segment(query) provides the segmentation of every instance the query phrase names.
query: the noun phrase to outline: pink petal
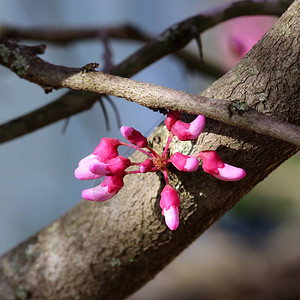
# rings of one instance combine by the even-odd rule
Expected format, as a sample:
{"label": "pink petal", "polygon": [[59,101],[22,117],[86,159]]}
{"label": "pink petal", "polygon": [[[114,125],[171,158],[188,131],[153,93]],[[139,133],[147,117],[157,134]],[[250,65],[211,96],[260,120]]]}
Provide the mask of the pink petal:
{"label": "pink petal", "polygon": [[123,180],[124,176],[106,176],[100,185],[97,186],[92,188],[88,189],[82,191],[82,197],[87,200],[94,201],[105,201],[111,198],[119,192],[120,190],[124,185],[124,184]]}
{"label": "pink petal", "polygon": [[198,115],[196,119],[190,123],[185,123],[180,120],[176,121],[171,130],[173,134],[177,136],[179,140],[184,141],[197,139],[201,132],[202,132],[205,125],[205,117],[201,115]]}
{"label": "pink petal", "polygon": [[189,140],[190,135],[192,135],[188,131],[190,124],[188,123],[186,123],[180,120],[179,120],[175,122],[171,129],[171,131],[174,135],[178,137],[178,139],[182,141],[186,141]]}
{"label": "pink petal", "polygon": [[80,180],[88,180],[97,179],[101,177],[103,176],[101,175],[97,175],[93,173],[89,170],[89,166],[94,163],[98,163],[97,156],[93,154],[90,154],[90,155],[86,157],[81,160],[80,161],[74,173],[75,177]]}
{"label": "pink petal", "polygon": [[177,193],[175,189],[173,189],[170,185],[166,185],[161,193],[160,207],[161,207],[163,211],[166,209],[168,210],[170,207],[171,206],[179,207],[180,203],[180,200]]}
{"label": "pink petal", "polygon": [[121,175],[124,173],[125,169],[131,165],[131,161],[127,158],[122,156],[118,156],[112,159],[107,162],[108,168],[110,171],[112,175]]}
{"label": "pink petal", "polygon": [[107,167],[107,164],[102,162],[97,161],[92,163],[89,166],[89,170],[94,174],[104,176],[110,173],[110,172]]}
{"label": "pink petal", "polygon": [[218,169],[219,173],[218,175],[212,175],[218,179],[225,181],[236,181],[240,180],[245,177],[246,173],[244,169],[240,168],[224,163],[224,167]]}
{"label": "pink petal", "polygon": [[153,167],[153,163],[151,159],[147,159],[139,165],[139,170],[141,173],[145,173],[150,171]]}
{"label": "pink petal", "polygon": [[190,139],[197,139],[199,135],[200,135],[204,128],[205,124],[205,117],[202,115],[198,115],[196,119],[190,123],[190,126],[188,130],[191,134]]}
{"label": "pink petal", "polygon": [[131,143],[139,147],[143,148],[148,146],[147,138],[144,136],[138,131],[131,127],[126,126],[122,126],[120,130],[123,136]]}
{"label": "pink petal", "polygon": [[168,209],[164,209],[163,212],[163,216],[164,214],[166,224],[170,230],[176,230],[179,224],[179,211],[178,207],[170,206],[170,208]]}
{"label": "pink petal", "polygon": [[117,175],[122,175],[127,167],[130,166],[131,163],[129,159],[125,157],[121,156],[116,157],[109,160],[105,163],[97,161],[90,165],[89,168],[90,171],[95,174],[105,176],[103,175],[108,175],[112,176]]}
{"label": "pink petal", "polygon": [[98,157],[99,161],[104,162],[115,157],[119,155],[118,152],[118,145],[119,147],[122,143],[118,139],[114,138],[102,138],[100,142],[96,148],[95,149],[93,153],[95,155]]}
{"label": "pink petal", "polygon": [[117,192],[113,193],[109,193],[108,191],[108,187],[106,186],[104,187],[100,185],[97,186],[89,189],[87,189],[83,190],[81,195],[84,199],[92,201],[105,201],[113,197]]}
{"label": "pink petal", "polygon": [[170,158],[172,163],[178,170],[183,171],[192,172],[196,170],[199,166],[199,162],[197,158],[196,157],[183,155],[182,153],[176,152]]}
{"label": "pink petal", "polygon": [[198,169],[199,165],[199,162],[197,158],[192,156],[188,158],[184,167],[185,171],[190,172],[192,172]]}
{"label": "pink petal", "polygon": [[108,192],[110,193],[114,193],[116,194],[124,185],[124,180],[123,182],[124,175],[120,176],[106,176],[101,184],[101,186],[105,187],[106,185],[108,188]]}
{"label": "pink petal", "polygon": [[200,157],[203,163],[202,166],[203,170],[208,173],[215,176],[219,174],[219,169],[224,167],[224,164],[220,157],[218,155],[216,151],[210,150],[212,151],[203,151],[198,154],[198,157]]}
{"label": "pink petal", "polygon": [[167,118],[165,120],[165,124],[169,132],[170,131],[171,131],[172,126],[173,126],[178,119],[179,121],[181,117],[181,113],[177,111],[169,111],[167,115]]}

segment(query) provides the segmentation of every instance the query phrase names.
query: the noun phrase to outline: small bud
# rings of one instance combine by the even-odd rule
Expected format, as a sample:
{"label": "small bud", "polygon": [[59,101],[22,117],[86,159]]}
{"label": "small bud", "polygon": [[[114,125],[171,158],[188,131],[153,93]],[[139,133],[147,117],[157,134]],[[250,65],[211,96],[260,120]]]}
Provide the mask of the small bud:
{"label": "small bud", "polygon": [[116,157],[111,159],[106,162],[107,163],[97,161],[92,164],[89,166],[89,170],[93,173],[97,175],[103,175],[101,176],[108,175],[122,175],[127,167],[128,167],[132,164],[128,158],[122,156],[118,156]]}
{"label": "small bud", "polygon": [[192,172],[198,169],[199,165],[199,162],[197,158],[193,156],[187,156],[182,154],[182,153],[177,152],[173,154],[170,159],[172,163],[177,169],[181,171]]}
{"label": "small bud", "polygon": [[93,152],[93,154],[98,156],[99,160],[99,161],[104,162],[108,161],[110,159],[115,157],[119,155],[118,150],[118,145],[119,147],[122,143],[118,139],[114,138],[102,138],[100,142]]}
{"label": "small bud", "polygon": [[218,179],[220,180],[227,181],[236,181],[240,180],[245,177],[246,173],[242,168],[235,167],[231,165],[224,163],[215,151],[203,151],[198,154],[198,156],[202,159],[203,163],[202,167],[204,171],[212,175]]}
{"label": "small bud", "polygon": [[97,163],[99,162],[96,155],[92,154],[90,154],[90,155],[80,160],[78,166],[75,171],[74,174],[77,179],[82,180],[88,180],[97,179],[103,176],[104,175],[97,175],[90,171],[89,167],[95,163]]}
{"label": "small bud", "polygon": [[197,139],[203,130],[205,125],[205,117],[202,115],[198,115],[196,119],[190,123],[185,123],[180,120],[176,121],[174,125],[172,126],[171,130],[174,135],[178,137],[178,139],[182,141],[193,140]]}
{"label": "small bud", "polygon": [[179,224],[179,210],[180,200],[177,193],[170,185],[166,185],[163,190],[161,194],[160,206],[162,209],[162,214],[164,215],[166,224],[169,228],[169,229],[173,230],[177,229],[177,228]]}
{"label": "small bud", "polygon": [[174,125],[176,121],[180,120],[181,116],[181,113],[177,111],[169,111],[167,115],[167,117],[165,121],[165,124],[169,132],[170,131],[171,131],[172,126]]}
{"label": "small bud", "polygon": [[153,161],[151,159],[147,159],[139,165],[139,170],[141,173],[145,173],[150,171],[153,167]]}
{"label": "small bud", "polygon": [[86,189],[82,191],[82,197],[87,200],[100,202],[98,201],[104,201],[108,200],[118,193],[120,189],[124,186],[123,177],[125,176],[106,176],[100,185],[97,186],[90,189]]}
{"label": "small bud", "polygon": [[147,138],[143,136],[140,132],[131,127],[126,126],[122,126],[120,130],[121,130],[122,135],[131,143],[141,148],[144,148],[148,146]]}
{"label": "small bud", "polygon": [[170,230],[175,230],[178,228],[179,224],[179,209],[178,207],[170,206],[170,207],[168,210],[164,209],[163,212],[163,216],[164,214],[166,224]]}

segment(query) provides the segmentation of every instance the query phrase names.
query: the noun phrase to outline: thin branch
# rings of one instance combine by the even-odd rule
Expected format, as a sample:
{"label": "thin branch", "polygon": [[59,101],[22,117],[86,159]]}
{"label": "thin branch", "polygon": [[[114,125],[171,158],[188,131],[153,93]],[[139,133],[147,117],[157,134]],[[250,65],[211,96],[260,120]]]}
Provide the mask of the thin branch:
{"label": "thin branch", "polygon": [[108,132],[110,129],[110,124],[108,114],[105,106],[102,100],[103,99],[99,99],[98,102],[100,104],[102,111],[103,112],[105,121],[106,129]]}
{"label": "thin branch", "polygon": [[[133,101],[141,105],[152,108],[164,108],[172,110],[177,110],[191,114],[202,114],[210,118],[235,126],[252,130],[258,133],[267,135],[296,145],[300,145],[300,127],[295,125],[286,123],[258,112],[246,106],[239,106],[226,100],[214,99],[190,94],[185,92],[156,85],[133,80],[99,72],[90,72],[82,74],[80,69],[57,66],[46,62],[34,55],[25,47],[9,41],[3,41],[2,43],[6,48],[9,54],[5,60],[0,58],[0,62],[19,74],[19,76],[38,84],[43,87],[60,88],[67,88],[120,97],[124,98],[129,101]],[[22,61],[22,65],[15,65],[16,60]],[[6,124],[4,129],[8,129]]]}
{"label": "thin branch", "polygon": [[104,98],[108,101],[112,108],[114,112],[116,118],[117,126],[119,127],[123,126],[121,124],[121,118],[117,107],[114,102],[111,98],[112,97],[110,97],[106,95],[104,95]]}
{"label": "thin branch", "polygon": [[25,115],[17,118],[4,124],[0,126],[0,143],[6,142],[38,129],[75,114],[83,111],[92,106],[95,102],[95,94],[91,93],[76,91],[70,91],[70,92],[47,105],[43,106],[43,107]]}
{"label": "thin branch", "polygon": [[[125,25],[121,26],[115,27],[91,28],[56,28],[51,27],[39,28],[34,27],[32,28],[21,28],[9,26],[4,26],[0,27],[0,31],[3,37],[27,40],[41,40],[44,42],[48,42],[58,44],[67,44],[82,40],[93,39],[105,36],[105,39],[112,38],[119,39],[134,40],[144,42],[148,42],[155,38],[142,31],[130,25]],[[206,74],[215,78],[218,78],[226,72],[209,62],[203,62],[192,53],[186,50],[181,50],[173,55],[178,58],[192,71],[197,71]],[[104,68],[103,71],[108,71],[108,68]],[[104,57],[106,62],[108,60]]]}
{"label": "thin branch", "polygon": [[[118,75],[124,77],[130,77],[146,67],[152,64],[161,58],[167,55],[178,51],[186,46],[195,36],[195,30],[197,29],[199,35],[205,31],[221,23],[222,22],[236,17],[252,15],[281,15],[293,1],[289,0],[282,1],[276,0],[259,0],[249,0],[245,1],[240,1],[228,4],[224,4],[178,23],[170,27],[159,35],[157,38],[150,41],[143,47],[120,64],[118,66]],[[113,69],[110,73],[115,74]]]}
{"label": "thin branch", "polygon": [[134,26],[130,25],[115,26],[111,27],[78,28],[72,27],[73,28],[50,27],[27,27],[29,28],[10,26],[6,25],[2,25],[0,29],[1,36],[9,38],[15,38],[27,40],[38,40],[46,42],[65,45],[70,43],[77,42],[81,40],[85,40],[98,38],[104,34],[109,38],[126,39],[126,40],[130,39],[142,41],[146,42],[151,39],[146,33],[142,32]]}
{"label": "thin branch", "polygon": [[103,46],[103,53],[104,67],[102,68],[103,72],[109,72],[113,65],[113,61],[112,57],[113,57],[111,48],[108,37],[106,33],[107,32],[102,32],[100,36],[99,34],[100,41],[101,39]]}
{"label": "thin branch", "polygon": [[[113,69],[110,73],[124,77],[130,77],[161,58],[169,54],[176,52],[186,46],[197,34],[198,36],[206,30],[222,22],[235,17],[250,15],[274,15],[279,16],[285,11],[292,2],[292,0],[249,0],[245,1],[238,1],[233,3],[222,5],[185,20],[174,25],[167,29],[156,38],[152,37],[133,26],[129,25],[114,27],[92,28],[29,28],[25,29],[7,26],[0,26],[0,36],[34,40],[41,40],[56,43],[64,44],[73,42],[84,39],[98,38],[104,33],[108,38],[129,39],[147,42],[147,44]],[[206,64],[200,63],[195,64],[188,64],[189,68],[203,72],[207,70]],[[189,58],[189,53],[184,51],[183,55],[177,55],[181,59]]]}

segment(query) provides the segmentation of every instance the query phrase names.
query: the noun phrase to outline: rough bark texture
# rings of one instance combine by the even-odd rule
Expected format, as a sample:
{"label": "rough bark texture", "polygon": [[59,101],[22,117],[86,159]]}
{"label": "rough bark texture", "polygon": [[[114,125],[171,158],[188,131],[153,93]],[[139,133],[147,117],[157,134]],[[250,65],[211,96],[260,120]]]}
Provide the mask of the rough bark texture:
{"label": "rough bark texture", "polygon": [[[180,227],[174,232],[169,231],[164,224],[159,207],[159,197],[163,184],[157,174],[149,174],[126,177],[125,186],[118,195],[102,206],[85,201],[81,202],[69,212],[36,235],[2,257],[0,275],[0,299],[121,299],[138,289],[173,259],[224,213],[234,205],[238,200],[284,161],[298,150],[295,146],[226,125],[209,119],[204,132],[195,144],[189,142],[173,144],[173,149],[177,148],[185,153],[200,150],[216,149],[225,162],[245,168],[247,175],[241,182],[221,182],[200,170],[196,173],[175,172],[171,174],[171,183],[179,191],[181,200]],[[250,107],[300,126],[299,58],[300,54],[299,23],[300,1],[295,1],[291,7],[281,18],[274,27],[235,68],[212,85],[201,95],[220,99],[245,100]],[[163,146],[167,133],[162,127],[158,127],[152,136],[156,146]]]}

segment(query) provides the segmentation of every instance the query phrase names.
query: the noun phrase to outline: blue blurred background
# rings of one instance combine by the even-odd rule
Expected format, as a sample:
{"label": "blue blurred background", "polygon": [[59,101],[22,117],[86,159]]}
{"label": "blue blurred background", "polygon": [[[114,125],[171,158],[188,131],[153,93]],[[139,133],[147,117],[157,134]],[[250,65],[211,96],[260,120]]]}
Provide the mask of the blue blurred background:
{"label": "blue blurred background", "polygon": [[[0,255],[40,229],[75,205],[80,199],[81,190],[86,187],[86,182],[80,182],[74,178],[73,173],[78,161],[91,152],[103,136],[121,138],[114,113],[109,104],[106,104],[112,129],[107,133],[102,110],[98,104],[88,111],[78,114],[70,119],[66,132],[62,134],[65,121],[61,121],[40,130],[1,145],[0,150],[1,167],[0,172]],[[299,158],[294,157],[282,166],[252,192],[231,212],[216,224],[164,271],[158,275],[157,280],[149,284],[131,299],[167,299],[168,292],[176,286],[184,290],[192,289],[203,286],[209,287],[209,278],[216,275],[217,270],[226,272],[233,267],[234,257],[243,260],[242,253],[246,251],[250,265],[259,264],[259,254],[254,254],[251,247],[266,247],[266,243],[274,234],[277,241],[282,234],[283,243],[278,246],[281,251],[289,251],[288,257],[296,255],[293,249],[284,247],[287,238],[285,232],[299,225],[296,220],[299,215]],[[136,26],[152,35],[157,35],[172,24],[226,1],[217,0],[161,1],[132,0],[120,1],[91,0],[87,1],[67,0],[42,1],[36,0],[1,0],[0,5],[0,25],[11,25],[23,27],[38,26],[101,26],[129,24]],[[45,105],[58,98],[65,90],[55,91],[46,95],[40,87],[19,78],[9,70],[0,66],[0,124]],[[188,72],[184,65],[169,55],[132,78],[194,93],[200,92],[210,85],[213,79],[207,76]],[[74,43],[63,47],[47,43],[47,49],[42,58],[52,63],[75,67],[81,67],[87,63],[98,62],[103,66],[103,45],[98,39]],[[121,99],[114,99],[121,114],[121,125],[133,126],[148,136],[162,118],[160,114]],[[203,34],[204,58],[214,62],[224,68],[230,67],[222,54],[220,40],[224,35],[220,26]],[[113,62],[117,64],[142,45],[138,42],[112,40]],[[290,241],[299,249],[299,235]],[[198,53],[194,41],[188,48],[191,52]],[[203,277],[199,271],[204,268],[209,271]],[[178,286],[177,281],[183,284]]]}

